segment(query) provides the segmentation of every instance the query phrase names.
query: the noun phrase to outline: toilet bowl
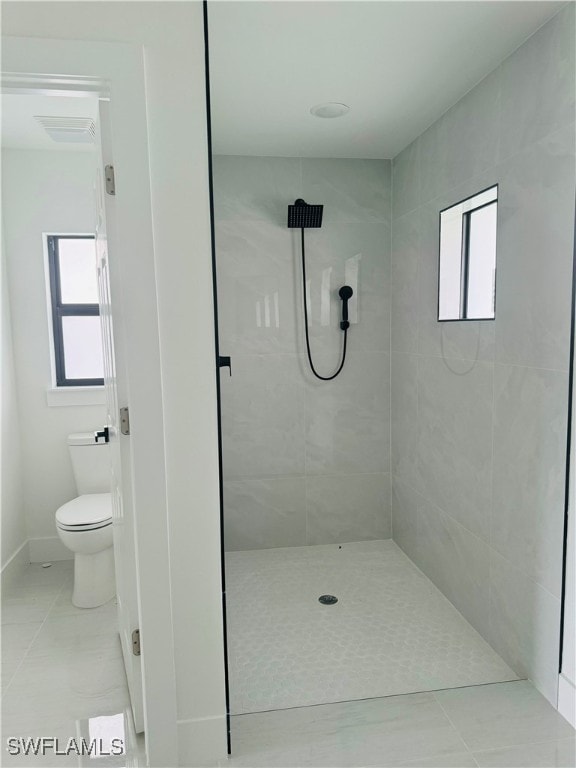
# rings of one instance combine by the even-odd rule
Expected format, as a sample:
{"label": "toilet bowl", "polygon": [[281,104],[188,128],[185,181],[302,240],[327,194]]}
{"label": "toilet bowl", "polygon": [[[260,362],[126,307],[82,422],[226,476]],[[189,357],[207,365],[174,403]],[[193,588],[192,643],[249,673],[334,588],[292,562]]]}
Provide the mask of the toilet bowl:
{"label": "toilet bowl", "polygon": [[60,507],[56,513],[56,527],[60,538],[64,545],[74,553],[74,585],[72,601],[75,606],[83,608],[92,608],[104,604],[115,595],[115,580],[113,550],[111,493],[105,493],[82,495]]}
{"label": "toilet bowl", "polygon": [[98,607],[111,599],[115,594],[115,581],[113,543],[112,507],[110,488],[110,461],[108,443],[98,441],[100,435],[92,432],[68,435],[68,444],[78,496],[57,509],[55,516],[56,528],[62,543],[74,553],[74,584],[72,601],[75,606],[82,608]]}

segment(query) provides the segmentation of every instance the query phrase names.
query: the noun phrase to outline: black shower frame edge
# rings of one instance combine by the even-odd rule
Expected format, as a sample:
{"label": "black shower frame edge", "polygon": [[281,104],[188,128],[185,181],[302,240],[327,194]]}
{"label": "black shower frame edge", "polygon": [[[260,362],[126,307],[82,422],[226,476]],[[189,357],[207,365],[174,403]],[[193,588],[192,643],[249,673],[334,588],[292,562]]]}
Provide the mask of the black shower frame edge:
{"label": "black shower frame edge", "polygon": [[220,550],[222,594],[223,642],[227,739],[227,753],[231,756],[231,725],[227,625],[224,531],[223,470],[222,437],[221,394],[219,367],[218,362],[220,358],[219,339],[216,248],[215,236],[214,195],[213,172],[212,135],[210,84],[209,30],[208,13],[208,0],[203,0],[203,16],[205,79],[207,146],[210,224],[213,302],[215,350],[215,366],[217,406],[218,454],[220,535]]}
{"label": "black shower frame edge", "polygon": [[566,449],[565,484],[564,515],[564,523],[562,553],[562,580],[560,610],[560,639],[558,663],[558,673],[562,673],[563,656],[565,640],[565,612],[567,584],[568,531],[570,512],[570,483],[576,478],[571,478],[572,425],[574,402],[573,403],[574,370],[576,323],[576,199],[575,202],[573,240],[572,279],[570,330],[569,370],[568,383],[568,403]]}

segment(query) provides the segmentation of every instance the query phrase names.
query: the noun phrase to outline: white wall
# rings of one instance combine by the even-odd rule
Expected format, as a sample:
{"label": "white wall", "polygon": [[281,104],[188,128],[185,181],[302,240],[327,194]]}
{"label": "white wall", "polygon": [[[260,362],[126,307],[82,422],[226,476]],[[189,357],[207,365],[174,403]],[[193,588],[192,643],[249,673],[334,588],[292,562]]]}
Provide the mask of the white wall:
{"label": "white wall", "polygon": [[176,665],[178,690],[179,743],[181,765],[203,765],[226,754],[220,555],[220,538],[212,284],[208,192],[202,4],[197,2],[5,2],[3,8],[3,35],[128,42],[144,45],[145,56],[152,199],[161,341],[168,506],[170,528]]}
{"label": "white wall", "polygon": [[[77,496],[66,441],[67,434],[76,431],[91,431],[103,425],[105,414],[104,406],[49,407],[46,392],[52,385],[49,326],[46,293],[43,232],[62,233],[86,233],[94,231],[95,214],[93,193],[94,159],[90,153],[4,149],[2,153],[2,182],[5,244],[12,315],[12,331],[16,380],[19,402],[19,418],[24,488],[24,506],[29,536],[32,541],[31,556],[42,560],[60,556],[71,557],[72,553],[59,546],[54,524],[54,514],[59,505]],[[34,542],[46,538],[51,541]]]}
{"label": "white wall", "polygon": [[6,254],[4,246],[4,234],[2,234],[2,255],[0,280],[2,292],[1,300],[2,310],[1,320],[2,358],[1,363],[2,371],[1,384],[2,388],[1,479],[1,526],[1,568],[5,567],[10,559],[20,549],[27,539],[24,510],[20,434],[18,422],[18,402],[13,355],[10,303],[6,271]]}

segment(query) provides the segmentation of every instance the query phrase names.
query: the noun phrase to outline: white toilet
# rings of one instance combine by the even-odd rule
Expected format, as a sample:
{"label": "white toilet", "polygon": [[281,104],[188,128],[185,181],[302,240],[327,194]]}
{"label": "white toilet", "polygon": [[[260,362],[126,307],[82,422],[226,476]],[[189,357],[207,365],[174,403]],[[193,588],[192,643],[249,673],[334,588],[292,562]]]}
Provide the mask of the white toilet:
{"label": "white toilet", "polygon": [[74,553],[74,584],[72,601],[75,606],[82,608],[94,608],[110,600],[116,593],[113,550],[111,494],[107,490],[110,486],[110,470],[109,447],[107,443],[96,441],[95,433],[78,433],[69,435],[68,443],[76,485],[79,496],[58,509],[55,516],[58,534],[64,545]]}

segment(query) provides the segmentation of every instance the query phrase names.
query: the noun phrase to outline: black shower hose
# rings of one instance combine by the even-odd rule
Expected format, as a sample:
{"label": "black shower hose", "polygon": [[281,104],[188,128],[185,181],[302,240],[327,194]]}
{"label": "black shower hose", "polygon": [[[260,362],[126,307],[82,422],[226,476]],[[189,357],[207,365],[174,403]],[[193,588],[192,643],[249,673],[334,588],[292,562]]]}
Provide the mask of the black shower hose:
{"label": "black shower hose", "polygon": [[305,247],[305,242],[304,227],[301,230],[301,244],[302,266],[304,317],[306,346],[309,363],[314,376],[323,381],[329,381],[335,379],[341,372],[345,364],[347,347],[347,336],[348,328],[344,329],[344,336],[342,358],[338,368],[334,374],[330,376],[323,376],[319,374],[315,368],[312,358],[309,336],[308,319],[308,311],[306,293],[306,270]]}

